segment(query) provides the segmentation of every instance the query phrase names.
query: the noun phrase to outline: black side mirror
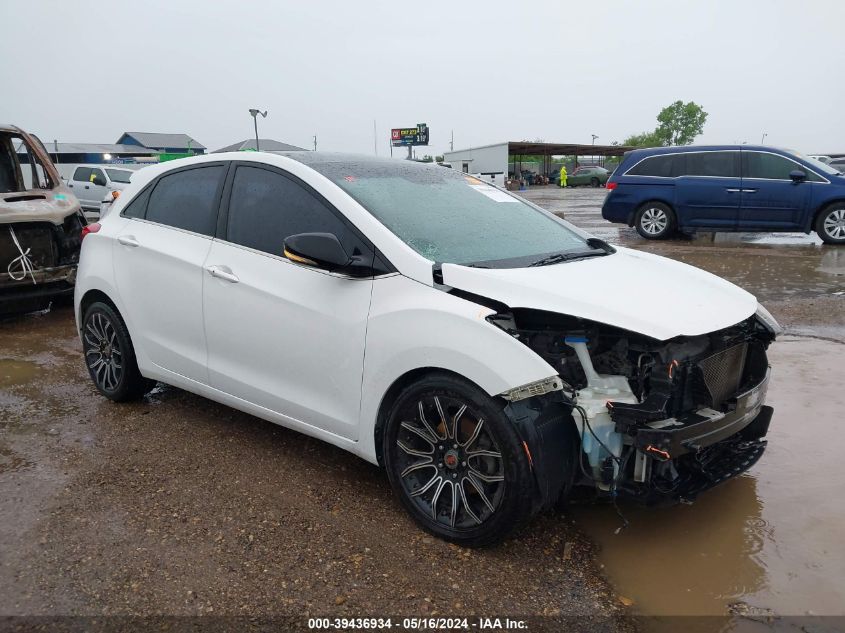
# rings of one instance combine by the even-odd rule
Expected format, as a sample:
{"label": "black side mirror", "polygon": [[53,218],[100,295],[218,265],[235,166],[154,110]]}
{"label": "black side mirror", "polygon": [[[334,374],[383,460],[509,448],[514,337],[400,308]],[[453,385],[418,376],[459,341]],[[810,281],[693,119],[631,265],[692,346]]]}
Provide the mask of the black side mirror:
{"label": "black side mirror", "polygon": [[370,276],[373,262],[364,256],[349,256],[336,236],[330,233],[303,233],[287,237],[284,242],[284,253],[287,258],[294,262],[335,272],[342,272],[355,276]]}
{"label": "black side mirror", "polygon": [[807,175],[804,171],[795,169],[797,170],[790,171],[789,176],[792,180],[796,184],[806,180]]}

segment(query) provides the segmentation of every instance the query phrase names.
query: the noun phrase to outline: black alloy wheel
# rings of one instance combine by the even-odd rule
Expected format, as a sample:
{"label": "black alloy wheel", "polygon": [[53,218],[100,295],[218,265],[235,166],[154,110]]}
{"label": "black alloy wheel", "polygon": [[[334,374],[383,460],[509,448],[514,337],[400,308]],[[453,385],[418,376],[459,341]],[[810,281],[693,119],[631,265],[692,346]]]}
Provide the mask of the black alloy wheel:
{"label": "black alloy wheel", "polygon": [[532,478],[523,445],[499,403],[465,381],[446,375],[436,375],[424,379],[403,391],[391,409],[384,438],[384,456],[391,484],[408,511],[423,528],[436,535],[469,546],[478,546],[501,540],[531,514]]}
{"label": "black alloy wheel", "polygon": [[138,400],[153,384],[143,377],[138,369],[131,340],[123,320],[113,307],[103,302],[95,302],[86,309],[83,320],[82,337],[85,360],[89,373],[95,385],[102,395],[114,401]]}

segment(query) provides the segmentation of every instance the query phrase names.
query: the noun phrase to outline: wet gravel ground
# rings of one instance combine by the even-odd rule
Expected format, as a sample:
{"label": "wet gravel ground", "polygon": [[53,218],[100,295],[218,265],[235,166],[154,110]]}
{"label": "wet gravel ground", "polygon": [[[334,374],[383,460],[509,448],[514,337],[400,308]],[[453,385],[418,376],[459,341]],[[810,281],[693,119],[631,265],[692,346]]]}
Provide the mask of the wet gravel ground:
{"label": "wet gravel ground", "polygon": [[[137,404],[115,405],[97,395],[85,371],[70,308],[0,322],[0,615],[31,614],[240,615],[263,617],[282,615],[617,615],[630,603],[604,580],[592,546],[567,514],[542,515],[508,543],[484,550],[462,550],[421,533],[393,499],[385,476],[376,468],[340,450],[184,392],[164,386]],[[539,188],[523,194],[609,241],[666,255],[716,272],[756,293],[792,333],[845,341],[842,312],[845,288],[845,250],[822,246],[807,236],[710,236],[656,243],[643,241],[629,228],[606,224],[598,214],[604,190]],[[604,623],[611,628],[629,626],[616,620]]]}
{"label": "wet gravel ground", "polygon": [[69,308],[0,324],[0,542],[0,615],[23,614],[247,615],[252,616],[304,615],[544,615],[613,614],[622,606],[597,573],[592,547],[564,515],[542,516],[516,539],[489,550],[468,550],[431,538],[417,529],[392,496],[382,471],[343,451],[173,388],[159,388],[141,403],[120,405],[107,402],[94,391],[84,367]]}

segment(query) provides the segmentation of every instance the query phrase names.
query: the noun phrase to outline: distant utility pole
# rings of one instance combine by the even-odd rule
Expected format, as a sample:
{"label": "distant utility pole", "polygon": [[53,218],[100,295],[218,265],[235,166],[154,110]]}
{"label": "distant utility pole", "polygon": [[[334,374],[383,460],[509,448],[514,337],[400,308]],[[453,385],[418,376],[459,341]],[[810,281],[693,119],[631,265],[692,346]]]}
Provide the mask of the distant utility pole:
{"label": "distant utility pole", "polygon": [[454,151],[454,132],[452,129],[451,133],[450,146],[450,151]]}
{"label": "distant utility pole", "polygon": [[375,118],[373,123],[374,143],[374,152],[376,156],[378,155],[377,144],[377,130],[376,121]]}
{"label": "distant utility pole", "polygon": [[763,133],[761,141],[761,145],[764,144],[767,133]]}
{"label": "distant utility pole", "polygon": [[54,139],[54,147],[56,155],[56,164],[59,164],[59,159],[58,144],[56,139]]}
{"label": "distant utility pole", "polygon": [[257,115],[261,114],[263,118],[266,118],[268,111],[261,112],[259,109],[252,108],[248,110],[254,121],[255,133],[256,147],[256,151],[260,151],[259,142],[259,138],[257,124]]}
{"label": "distant utility pole", "polygon": [[317,135],[314,135],[313,138],[313,142],[314,150],[316,153],[317,149]]}

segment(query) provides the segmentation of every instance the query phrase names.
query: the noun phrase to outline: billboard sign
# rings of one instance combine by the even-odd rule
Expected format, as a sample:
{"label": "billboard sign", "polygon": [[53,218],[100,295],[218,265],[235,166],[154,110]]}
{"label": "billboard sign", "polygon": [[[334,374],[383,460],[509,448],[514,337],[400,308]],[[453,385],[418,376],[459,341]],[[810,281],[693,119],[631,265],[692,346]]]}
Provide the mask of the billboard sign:
{"label": "billboard sign", "polygon": [[393,128],[391,131],[391,142],[393,147],[407,146],[428,145],[429,139],[429,130],[427,124],[421,123],[415,127],[407,128]]}

